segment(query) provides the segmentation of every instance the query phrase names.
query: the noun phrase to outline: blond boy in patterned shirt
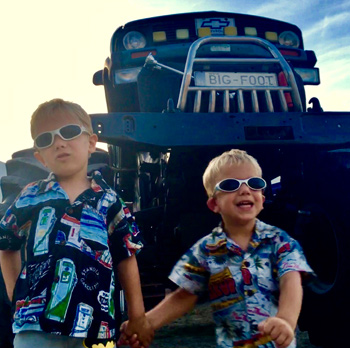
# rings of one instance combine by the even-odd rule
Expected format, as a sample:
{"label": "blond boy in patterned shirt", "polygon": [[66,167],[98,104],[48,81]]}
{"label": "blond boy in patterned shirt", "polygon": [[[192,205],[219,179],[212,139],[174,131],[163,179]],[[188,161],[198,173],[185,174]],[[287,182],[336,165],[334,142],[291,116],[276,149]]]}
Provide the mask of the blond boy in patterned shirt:
{"label": "blond boy in patterned shirt", "polygon": [[[138,334],[143,345],[147,347],[153,336],[153,330],[146,319],[140,285],[140,281],[135,254],[142,246],[138,236],[139,232],[133,218],[121,199],[106,183],[99,172],[95,172],[91,177],[87,176],[88,158],[96,149],[97,136],[93,132],[89,115],[77,104],[58,99],[54,99],[39,106],[32,116],[31,131],[34,142],[36,159],[52,171],[47,179],[32,183],[25,187],[0,221],[0,263],[8,295],[11,300],[15,289],[15,310],[13,326],[15,348],[31,348],[35,346],[59,348],[75,348],[116,339],[116,318],[119,309],[114,303],[116,283],[115,276],[119,278],[126,295],[130,324],[126,330]],[[25,267],[21,269],[20,248],[25,245]]]}
{"label": "blond boy in patterned shirt", "polygon": [[[210,210],[221,215],[221,223],[212,232],[195,243],[180,259],[173,269],[169,278],[180,287],[168,296],[146,315],[155,330],[182,316],[193,308],[201,294],[208,292],[216,328],[217,347],[222,348],[232,347],[249,348],[255,347],[274,348],[296,348],[294,334],[302,303],[302,293],[301,274],[313,273],[306,261],[299,244],[284,231],[276,227],[268,225],[256,218],[263,208],[266,183],[262,178],[262,171],[256,159],[241,150],[233,149],[213,159],[209,164],[203,176],[203,182],[209,198],[207,204]],[[121,337],[134,347],[138,346],[138,340],[125,334]]]}

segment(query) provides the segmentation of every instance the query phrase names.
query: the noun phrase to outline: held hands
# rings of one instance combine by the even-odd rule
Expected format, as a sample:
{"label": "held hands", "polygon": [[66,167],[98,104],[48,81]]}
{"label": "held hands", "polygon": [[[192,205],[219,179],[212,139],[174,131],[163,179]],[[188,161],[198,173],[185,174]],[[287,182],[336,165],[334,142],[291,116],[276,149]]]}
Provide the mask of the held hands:
{"label": "held hands", "polygon": [[290,345],[294,338],[294,331],[290,324],[284,319],[276,317],[270,317],[265,320],[259,323],[258,328],[261,333],[266,336],[270,336],[271,338],[276,344],[278,348],[286,348]]}
{"label": "held hands", "polygon": [[130,320],[123,323],[120,328],[121,334],[119,339],[116,345],[126,345],[132,348],[147,348],[153,340],[154,336],[154,330],[145,315],[143,317],[135,319]]}

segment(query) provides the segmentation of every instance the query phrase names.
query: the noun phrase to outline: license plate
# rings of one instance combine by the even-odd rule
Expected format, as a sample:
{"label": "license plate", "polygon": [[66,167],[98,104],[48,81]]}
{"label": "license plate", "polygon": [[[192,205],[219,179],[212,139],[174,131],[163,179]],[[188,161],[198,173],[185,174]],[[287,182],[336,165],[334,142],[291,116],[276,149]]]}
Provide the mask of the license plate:
{"label": "license plate", "polygon": [[270,73],[241,73],[209,72],[194,72],[195,84],[196,86],[209,87],[269,87],[278,86],[277,78],[276,74]]}

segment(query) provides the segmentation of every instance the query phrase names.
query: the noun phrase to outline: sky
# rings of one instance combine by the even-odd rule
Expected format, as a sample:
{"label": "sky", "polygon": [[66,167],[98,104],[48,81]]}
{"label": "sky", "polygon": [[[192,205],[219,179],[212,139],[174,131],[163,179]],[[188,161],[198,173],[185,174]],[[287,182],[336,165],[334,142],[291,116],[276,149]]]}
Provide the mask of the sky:
{"label": "sky", "polygon": [[211,10],[235,12],[263,16],[293,23],[302,30],[306,49],[315,51],[318,61],[316,66],[320,68],[321,86],[307,86],[307,100],[314,96],[319,98],[324,111],[350,111],[350,2],[346,0],[323,1],[319,0],[270,0],[202,0],[81,0],[0,0],[0,37],[1,41],[0,68],[1,81],[0,86],[0,161],[5,162],[11,158],[12,153],[32,146],[29,128],[30,116],[40,103],[56,98],[61,98],[78,103],[90,114],[107,112],[103,86],[93,86],[92,79],[94,72],[102,69],[109,52],[110,39],[116,28],[132,20],[168,14]]}

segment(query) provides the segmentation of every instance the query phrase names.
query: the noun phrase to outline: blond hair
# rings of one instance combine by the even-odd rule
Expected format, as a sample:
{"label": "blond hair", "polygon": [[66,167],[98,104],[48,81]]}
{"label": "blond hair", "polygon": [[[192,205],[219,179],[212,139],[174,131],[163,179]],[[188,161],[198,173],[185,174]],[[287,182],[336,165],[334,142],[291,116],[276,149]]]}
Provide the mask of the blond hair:
{"label": "blond hair", "polygon": [[216,157],[210,161],[203,175],[203,184],[206,190],[208,196],[211,197],[213,194],[217,179],[218,176],[223,167],[227,166],[238,165],[245,163],[250,163],[256,168],[258,176],[262,176],[262,170],[256,159],[245,151],[237,149],[232,149],[229,151],[227,151]]}
{"label": "blond hair", "polygon": [[30,123],[31,131],[31,135],[33,139],[36,137],[36,133],[37,125],[44,122],[48,120],[62,117],[62,114],[68,114],[72,116],[85,127],[87,131],[91,134],[93,133],[92,125],[90,116],[81,106],[75,103],[56,98],[49,101],[43,103],[39,105],[32,115]]}

